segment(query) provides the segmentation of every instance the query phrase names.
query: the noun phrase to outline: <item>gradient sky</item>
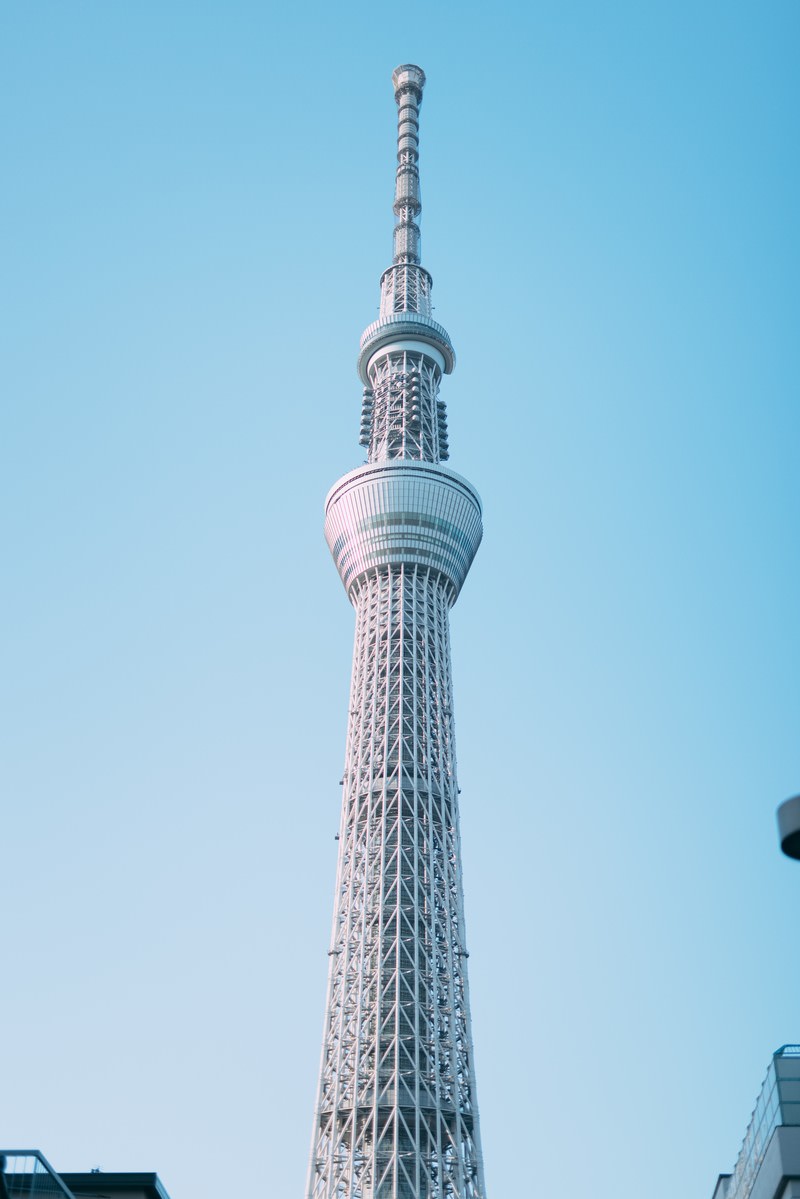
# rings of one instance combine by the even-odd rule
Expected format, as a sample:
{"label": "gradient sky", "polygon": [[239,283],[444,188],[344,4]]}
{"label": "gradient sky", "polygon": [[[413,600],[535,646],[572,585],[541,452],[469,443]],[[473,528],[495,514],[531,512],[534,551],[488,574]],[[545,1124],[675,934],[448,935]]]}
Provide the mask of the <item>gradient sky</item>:
{"label": "gradient sky", "polygon": [[396,113],[389,75],[398,62],[419,62],[429,76],[422,112],[423,261],[435,277],[435,317],[450,331],[460,360],[446,383],[452,466],[476,484],[485,502],[485,539],[452,620],[473,1024],[487,1181],[492,1199],[589,1192],[597,1199],[710,1199],[717,1172],[732,1168],[770,1053],[800,1035],[800,867],[778,854],[774,807],[800,788],[798,412],[800,9],[796,2],[418,4],[5,0],[0,6],[2,282],[0,332],[2,588],[0,913],[4,969],[0,998],[0,1143],[39,1147],[59,1169],[157,1170],[173,1199],[218,1199],[221,1176],[269,1199],[303,1196],[322,1029],[353,617],[322,538],[322,499],[335,478],[360,462],[357,337],[376,314],[379,272],[390,262]]}

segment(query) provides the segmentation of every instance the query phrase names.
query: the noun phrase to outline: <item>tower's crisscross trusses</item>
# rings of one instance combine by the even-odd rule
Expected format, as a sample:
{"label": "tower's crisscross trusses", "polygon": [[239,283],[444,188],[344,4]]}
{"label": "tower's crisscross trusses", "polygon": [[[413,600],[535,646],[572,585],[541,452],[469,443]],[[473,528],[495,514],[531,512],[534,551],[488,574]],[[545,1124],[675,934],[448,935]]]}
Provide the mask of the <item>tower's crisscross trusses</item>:
{"label": "tower's crisscross trusses", "polygon": [[425,78],[419,67],[402,66],[392,76],[399,110],[394,262],[381,279],[381,316],[363,335],[358,369],[365,384],[360,441],[368,448],[368,463],[337,482],[326,503],[326,538],[357,614],[327,1006],[307,1199],[485,1199],[470,1025],[461,876],[448,617],[481,539],[481,506],[473,487],[447,467],[446,415],[438,395],[441,376],[453,370],[454,354],[447,334],[430,316],[431,277],[419,264],[418,112]]}

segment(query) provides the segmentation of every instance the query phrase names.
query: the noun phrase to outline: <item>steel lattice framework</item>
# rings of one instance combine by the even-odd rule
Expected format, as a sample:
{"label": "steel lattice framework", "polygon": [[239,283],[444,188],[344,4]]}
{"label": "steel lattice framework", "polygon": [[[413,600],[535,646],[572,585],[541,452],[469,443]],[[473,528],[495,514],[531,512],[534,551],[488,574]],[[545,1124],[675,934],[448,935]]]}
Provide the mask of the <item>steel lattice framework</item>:
{"label": "steel lattice framework", "polygon": [[448,458],[445,404],[439,398],[440,380],[454,368],[455,357],[447,332],[431,319],[431,277],[419,264],[418,114],[425,78],[419,67],[405,64],[392,74],[399,114],[393,264],[382,276],[380,318],[362,335],[359,370],[364,386],[360,442],[368,448],[368,463],[339,479],[326,500],[326,539],[357,615],[327,1004],[307,1199],[485,1199],[468,998],[448,619],[482,536],[480,499],[470,484],[442,463]]}

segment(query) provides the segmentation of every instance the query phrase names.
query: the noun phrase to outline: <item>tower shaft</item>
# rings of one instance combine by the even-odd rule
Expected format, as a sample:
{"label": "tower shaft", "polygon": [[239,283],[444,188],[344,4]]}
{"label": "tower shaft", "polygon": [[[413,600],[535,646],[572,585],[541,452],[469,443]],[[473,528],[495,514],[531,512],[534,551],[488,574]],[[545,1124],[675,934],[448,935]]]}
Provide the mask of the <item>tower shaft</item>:
{"label": "tower shaft", "polygon": [[[437,397],[441,376],[453,369],[454,356],[447,333],[421,308],[417,307],[395,307],[399,286],[363,337],[358,370],[366,386],[361,436],[369,451],[368,463],[339,479],[326,500],[326,537],[356,617],[335,904],[320,1078],[309,1173],[307,1199],[485,1199],[468,997],[452,696],[449,617],[482,535],[480,499],[469,483],[441,463],[446,451],[443,405]],[[406,65],[393,74],[399,111],[395,262],[383,279],[397,270],[431,281],[419,264],[417,129],[424,74]]]}

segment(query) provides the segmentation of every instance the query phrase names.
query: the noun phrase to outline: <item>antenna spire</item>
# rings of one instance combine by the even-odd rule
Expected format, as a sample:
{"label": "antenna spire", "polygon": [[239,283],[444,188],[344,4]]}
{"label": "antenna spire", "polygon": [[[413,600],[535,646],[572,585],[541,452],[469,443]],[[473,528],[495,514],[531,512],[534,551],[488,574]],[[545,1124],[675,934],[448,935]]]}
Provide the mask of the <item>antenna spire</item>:
{"label": "antenna spire", "polygon": [[420,231],[417,219],[421,211],[420,186],[418,163],[419,129],[419,111],[426,76],[421,68],[412,64],[404,64],[394,70],[392,78],[398,110],[397,165],[393,210],[396,218],[393,245],[394,250],[393,265],[386,270],[381,279],[381,319],[394,314],[417,313],[427,318],[431,315],[431,276],[420,264]]}
{"label": "antenna spire", "polygon": [[400,458],[439,463],[450,457],[445,403],[437,398],[442,375],[452,373],[456,357],[447,331],[432,318],[432,277],[420,264],[420,233],[417,219],[421,210],[418,162],[419,113],[426,74],[417,65],[405,64],[394,69],[392,79],[398,110],[397,166],[394,205],[395,218],[393,264],[382,273],[379,318],[367,327],[361,338],[358,371],[364,386],[359,444],[367,447],[369,463]]}
{"label": "antenna spire", "polygon": [[417,65],[405,64],[395,69],[392,76],[398,112],[397,165],[395,195],[393,208],[397,221],[394,232],[394,264],[420,264],[420,231],[416,220],[421,210],[418,162],[419,128],[419,112],[426,75]]}

